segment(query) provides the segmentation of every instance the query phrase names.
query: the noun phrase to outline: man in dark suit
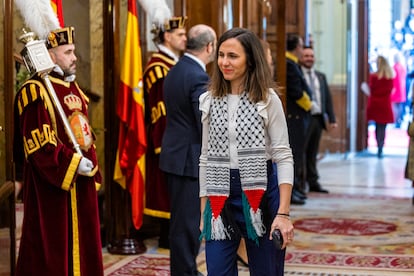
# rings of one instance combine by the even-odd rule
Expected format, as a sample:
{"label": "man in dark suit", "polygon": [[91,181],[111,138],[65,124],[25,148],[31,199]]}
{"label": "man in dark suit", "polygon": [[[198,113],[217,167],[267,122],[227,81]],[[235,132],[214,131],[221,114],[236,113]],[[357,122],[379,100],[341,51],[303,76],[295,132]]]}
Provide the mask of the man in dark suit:
{"label": "man in dark suit", "polygon": [[328,193],[328,190],[322,188],[318,181],[319,177],[317,169],[317,153],[318,155],[320,141],[323,129],[328,130],[337,127],[336,121],[333,109],[331,95],[325,74],[313,68],[315,61],[313,48],[309,47],[305,47],[300,62],[302,71],[308,84],[312,91],[312,98],[318,108],[314,108],[311,112],[311,118],[307,133],[305,154],[306,158],[306,179],[309,186],[309,191],[323,193]]}
{"label": "man in dark suit", "polygon": [[187,39],[186,34],[186,27],[187,17],[183,16],[174,16],[168,20],[161,26],[157,26],[152,30],[158,50],[152,54],[146,66],[143,77],[143,83],[145,102],[145,120],[147,139],[147,148],[145,158],[146,173],[145,186],[145,203],[144,214],[153,217],[155,222],[160,226],[158,247],[168,249],[169,245],[170,202],[165,174],[159,169],[159,162],[161,149],[162,137],[165,130],[166,118],[165,104],[163,97],[163,86],[165,78],[171,69],[178,61],[181,54],[185,51]]}
{"label": "man in dark suit", "polygon": [[164,82],[164,99],[166,107],[166,127],[162,141],[162,148],[160,156],[160,169],[166,173],[171,205],[170,234],[170,261],[171,275],[198,275],[196,260],[200,245],[199,235],[200,217],[199,181],[199,158],[201,150],[201,114],[199,110],[199,96],[207,90],[209,78],[206,72],[206,65],[214,60],[217,36],[211,27],[199,24],[191,28],[187,35],[187,47],[186,52],[176,65],[170,70]]}
{"label": "man in dark suit", "polygon": [[304,192],[305,184],[305,149],[304,144],[307,130],[310,120],[310,111],[315,105],[311,98],[311,92],[308,86],[298,63],[303,51],[303,42],[302,38],[294,34],[289,34],[287,38],[286,66],[286,90],[287,108],[286,112],[289,137],[289,142],[291,146],[294,160],[294,181],[291,200],[291,204],[304,205],[306,197]]}

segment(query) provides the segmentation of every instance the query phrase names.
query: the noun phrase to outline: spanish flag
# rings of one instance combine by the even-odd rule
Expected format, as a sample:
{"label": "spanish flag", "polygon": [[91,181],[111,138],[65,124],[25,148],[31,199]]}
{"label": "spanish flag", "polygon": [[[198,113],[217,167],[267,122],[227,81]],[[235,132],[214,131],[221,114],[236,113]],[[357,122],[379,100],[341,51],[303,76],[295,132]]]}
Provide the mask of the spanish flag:
{"label": "spanish flag", "polygon": [[145,162],[146,140],[144,117],[144,100],[142,80],[142,61],[140,44],[136,2],[135,0],[128,0],[128,4],[127,27],[120,76],[120,88],[118,92],[117,113],[120,119],[120,127],[119,134],[118,149],[114,173],[114,180],[120,184],[123,188],[129,190],[131,197],[132,220],[136,230],[141,227],[143,219],[145,180]]}
{"label": "spanish flag", "polygon": [[63,10],[62,5],[62,0],[51,0],[51,4],[52,8],[57,16],[59,21],[60,26],[62,27],[66,26],[64,24]]}

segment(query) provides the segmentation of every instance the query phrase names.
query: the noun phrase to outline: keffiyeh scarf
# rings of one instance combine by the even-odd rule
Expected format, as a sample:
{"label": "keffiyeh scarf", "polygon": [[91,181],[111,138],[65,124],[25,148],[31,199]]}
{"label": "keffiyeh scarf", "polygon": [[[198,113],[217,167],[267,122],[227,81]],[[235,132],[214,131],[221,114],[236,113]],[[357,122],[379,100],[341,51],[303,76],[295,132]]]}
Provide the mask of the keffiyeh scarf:
{"label": "keffiyeh scarf", "polygon": [[[265,148],[265,133],[264,120],[259,114],[256,104],[250,101],[245,93],[242,93],[236,112],[237,147],[239,170],[243,197],[243,206],[248,238],[257,241],[265,232],[260,204],[267,185],[267,170]],[[227,198],[230,192],[230,170],[228,116],[228,108],[227,97],[217,98],[212,98],[210,109],[210,128],[209,133],[206,174],[206,186],[208,199],[204,215],[205,228],[202,234],[206,240],[217,240],[232,239],[232,231],[231,226],[227,225],[222,213]]]}

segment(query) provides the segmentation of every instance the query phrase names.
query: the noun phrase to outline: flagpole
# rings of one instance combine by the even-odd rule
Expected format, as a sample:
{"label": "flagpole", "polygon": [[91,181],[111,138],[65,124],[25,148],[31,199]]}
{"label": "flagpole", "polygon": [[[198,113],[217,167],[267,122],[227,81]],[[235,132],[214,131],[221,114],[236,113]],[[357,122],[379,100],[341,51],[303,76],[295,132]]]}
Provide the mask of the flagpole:
{"label": "flagpole", "polygon": [[[107,236],[108,240],[107,248],[109,253],[126,255],[139,254],[146,252],[146,248],[142,240],[135,239],[131,233],[133,223],[131,213],[132,213],[130,192],[128,190],[126,185],[122,186],[114,179],[105,188],[108,222],[108,232]],[[119,148],[115,149],[113,145],[118,144],[119,136],[111,135],[115,133],[119,130],[115,126],[125,123],[114,118],[120,119],[114,111],[116,101],[113,91],[120,87],[117,81],[119,78],[119,69],[117,64],[120,64],[119,56],[113,54],[119,52],[119,20],[120,0],[106,0],[104,5],[112,7],[109,9],[104,9],[109,20],[105,26],[105,36],[104,40],[107,45],[104,48],[111,60],[105,59],[106,67],[112,74],[112,78],[106,78],[106,84],[105,101],[109,110],[105,114],[109,123],[108,128],[113,130],[107,132],[107,141],[106,148],[112,150],[107,150],[108,156],[108,160],[112,160],[116,159],[115,163],[119,163],[117,157]],[[112,162],[108,163],[113,167],[106,170],[110,172],[110,176],[114,174],[113,166]],[[116,153],[116,157],[112,154],[109,156],[110,152]],[[130,152],[135,153],[132,149]]]}

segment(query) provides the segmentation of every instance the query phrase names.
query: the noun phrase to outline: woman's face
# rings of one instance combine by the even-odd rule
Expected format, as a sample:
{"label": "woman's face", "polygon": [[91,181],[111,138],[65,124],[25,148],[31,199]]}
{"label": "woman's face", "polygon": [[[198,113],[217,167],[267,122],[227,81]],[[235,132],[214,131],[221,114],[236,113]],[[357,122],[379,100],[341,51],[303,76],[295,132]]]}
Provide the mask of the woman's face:
{"label": "woman's face", "polygon": [[[224,79],[230,81],[232,85],[232,87],[236,87],[243,83],[247,68],[246,55],[243,47],[239,41],[235,38],[231,38],[221,43],[218,53],[218,64],[219,68],[223,75]],[[240,91],[231,91],[234,92],[242,92]]]}

